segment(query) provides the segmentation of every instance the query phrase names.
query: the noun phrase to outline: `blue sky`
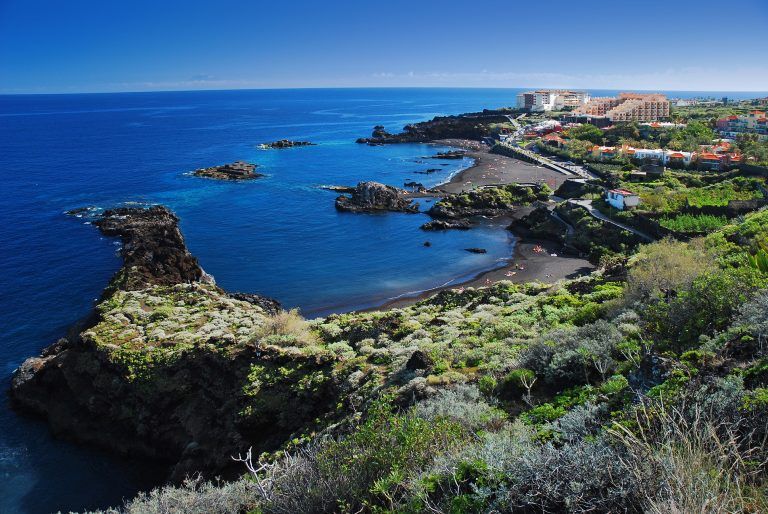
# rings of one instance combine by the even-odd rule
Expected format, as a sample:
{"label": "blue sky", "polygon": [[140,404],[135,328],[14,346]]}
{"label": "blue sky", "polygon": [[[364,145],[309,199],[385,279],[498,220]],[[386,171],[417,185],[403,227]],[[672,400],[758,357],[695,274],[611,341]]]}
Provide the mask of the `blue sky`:
{"label": "blue sky", "polygon": [[768,0],[731,0],[723,3],[706,0],[543,0],[535,2],[480,0],[289,1],[107,0],[0,0],[0,93],[33,93],[294,87],[431,86],[484,87],[553,87],[755,91],[768,89]]}

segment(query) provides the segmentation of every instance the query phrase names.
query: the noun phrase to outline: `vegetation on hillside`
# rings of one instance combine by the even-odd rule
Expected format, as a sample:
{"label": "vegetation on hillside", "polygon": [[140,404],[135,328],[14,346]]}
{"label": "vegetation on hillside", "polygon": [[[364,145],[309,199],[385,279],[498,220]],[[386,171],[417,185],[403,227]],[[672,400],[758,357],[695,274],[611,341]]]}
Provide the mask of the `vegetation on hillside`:
{"label": "vegetation on hillside", "polygon": [[[603,261],[608,271],[554,285],[500,283],[487,288],[445,291],[414,306],[384,312],[350,313],[307,322],[292,314],[259,322],[252,333],[255,345],[269,344],[296,355],[328,355],[337,369],[349,369],[349,382],[365,378],[371,386],[356,390],[355,411],[339,418],[343,422],[297,440],[282,453],[243,456],[243,479],[218,485],[192,479],[184,486],[162,488],[129,501],[121,510],[128,512],[472,512],[762,512],[768,509],[766,473],[768,458],[768,273],[763,264],[768,243],[768,210],[733,220],[708,236],[685,242],[666,240],[643,246],[631,257]],[[317,381],[288,367],[254,371],[245,389],[274,381]]]}

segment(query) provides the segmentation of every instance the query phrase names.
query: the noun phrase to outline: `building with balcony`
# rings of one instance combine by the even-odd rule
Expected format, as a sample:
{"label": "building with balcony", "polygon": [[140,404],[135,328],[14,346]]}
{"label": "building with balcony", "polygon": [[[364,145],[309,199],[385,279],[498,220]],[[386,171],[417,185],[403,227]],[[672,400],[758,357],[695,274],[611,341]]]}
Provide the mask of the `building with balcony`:
{"label": "building with balcony", "polygon": [[725,137],[734,138],[741,134],[756,134],[760,140],[768,140],[768,119],[765,111],[759,110],[755,110],[745,115],[733,115],[717,120],[716,127],[719,133]]}
{"label": "building with balcony", "polygon": [[587,103],[590,98],[588,93],[581,91],[550,89],[541,89],[543,90],[528,91],[517,95],[517,107],[530,111],[535,112],[558,110],[565,108],[575,108]]}
{"label": "building with balcony", "polygon": [[592,99],[584,105],[575,109],[574,114],[600,117],[604,117],[613,122],[628,122],[632,121],[651,122],[665,119],[670,116],[670,103],[664,94],[621,93],[616,97],[600,97]]}

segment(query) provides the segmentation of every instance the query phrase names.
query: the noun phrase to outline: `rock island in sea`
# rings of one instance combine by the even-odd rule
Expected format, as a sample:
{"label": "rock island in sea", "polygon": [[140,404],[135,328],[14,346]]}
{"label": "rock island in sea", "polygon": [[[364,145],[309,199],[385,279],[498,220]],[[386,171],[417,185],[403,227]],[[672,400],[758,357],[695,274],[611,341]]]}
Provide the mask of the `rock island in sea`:
{"label": "rock island in sea", "polygon": [[233,163],[198,169],[193,172],[194,176],[225,180],[245,180],[263,177],[263,174],[258,173],[254,170],[258,167],[256,164],[249,163],[242,161],[235,161]]}

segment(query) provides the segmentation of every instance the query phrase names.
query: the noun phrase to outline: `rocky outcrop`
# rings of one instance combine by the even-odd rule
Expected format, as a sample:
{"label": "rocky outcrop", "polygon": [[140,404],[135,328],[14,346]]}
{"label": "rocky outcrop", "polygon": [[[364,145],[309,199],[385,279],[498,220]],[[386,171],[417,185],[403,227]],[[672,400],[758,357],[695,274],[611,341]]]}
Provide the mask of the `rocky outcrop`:
{"label": "rocky outcrop", "polygon": [[[229,294],[217,287],[187,250],[174,214],[162,206],[145,209],[131,208],[109,210],[94,222],[105,235],[121,237],[124,264],[109,285],[88,324],[77,333],[46,348],[40,356],[27,359],[14,374],[10,394],[13,407],[44,417],[55,434],[134,457],[143,456],[169,463],[173,480],[197,471],[226,475],[233,463],[230,457],[253,446],[255,451],[272,451],[337,408],[346,374],[338,374],[337,361],[333,353],[295,351],[273,345],[264,326],[280,309],[278,302],[253,294]],[[295,387],[306,376],[312,377],[312,387]],[[290,380],[277,379],[289,370]],[[297,340],[287,346],[304,344]]]}
{"label": "rocky outcrop", "polygon": [[142,289],[150,285],[170,285],[202,281],[206,276],[196,258],[189,253],[178,226],[178,218],[167,208],[160,206],[154,206],[147,209],[135,208],[121,208],[105,211],[94,223],[104,235],[121,238],[122,243],[121,254],[124,264],[113,280],[111,287],[128,290]]}
{"label": "rocky outcrop", "polygon": [[282,149],[295,147],[308,146],[313,146],[316,144],[311,142],[305,141],[295,141],[284,139],[276,141],[269,143],[264,143],[258,146],[263,149]]}
{"label": "rocky outcrop", "polygon": [[565,223],[554,218],[550,210],[544,205],[534,209],[526,215],[513,220],[508,229],[517,235],[538,240],[549,240],[564,244],[566,241],[568,229]]}
{"label": "rocky outcrop", "polygon": [[465,251],[476,254],[486,254],[487,250],[483,248],[473,247],[471,248],[466,248]]}
{"label": "rocky outcrop", "polygon": [[335,205],[337,210],[347,212],[366,213],[390,211],[394,212],[415,213],[419,212],[418,204],[414,204],[411,198],[407,196],[407,192],[394,187],[375,182],[363,182],[358,184],[349,196],[339,196],[336,200]]}
{"label": "rocky outcrop", "polygon": [[534,202],[548,199],[551,192],[546,185],[522,185],[512,184],[503,186],[489,187],[465,193],[448,195],[431,207],[427,213],[434,218],[441,219],[459,219],[477,216],[493,217],[510,213],[520,206],[530,205]]}
{"label": "rocky outcrop", "polygon": [[434,159],[454,160],[458,160],[462,159],[466,156],[466,152],[462,150],[457,150],[453,151],[439,152],[435,155],[428,157]]}
{"label": "rocky outcrop", "polygon": [[408,181],[404,182],[403,187],[409,188],[411,191],[420,192],[426,192],[427,190],[425,186],[421,183],[413,181]]}
{"label": "rocky outcrop", "polygon": [[472,228],[472,223],[466,220],[433,220],[422,225],[420,228],[427,231],[446,230],[452,229],[465,230]]}
{"label": "rocky outcrop", "polygon": [[280,302],[274,299],[260,295],[251,293],[230,293],[230,297],[236,300],[244,301],[261,308],[266,313],[270,315],[275,315],[283,310]]}
{"label": "rocky outcrop", "polygon": [[485,110],[481,112],[468,113],[452,116],[446,116],[436,117],[429,121],[406,125],[401,133],[393,134],[386,131],[383,126],[375,126],[370,138],[358,138],[357,143],[373,145],[400,143],[428,142],[443,139],[468,139],[478,141],[493,134],[493,124],[509,123],[507,115],[517,112],[510,110]]}
{"label": "rocky outcrop", "polygon": [[339,193],[346,194],[352,194],[356,188],[353,186],[329,185],[323,185],[321,186],[317,186],[321,189],[332,191]]}
{"label": "rocky outcrop", "polygon": [[193,173],[194,176],[210,178],[222,180],[248,180],[262,177],[265,175],[255,172],[257,165],[240,161],[235,161],[237,162],[206,168],[197,169]]}
{"label": "rocky outcrop", "polygon": [[562,183],[554,193],[554,195],[564,199],[575,198],[588,198],[595,194],[603,194],[604,188],[598,183],[584,179],[568,179]]}

